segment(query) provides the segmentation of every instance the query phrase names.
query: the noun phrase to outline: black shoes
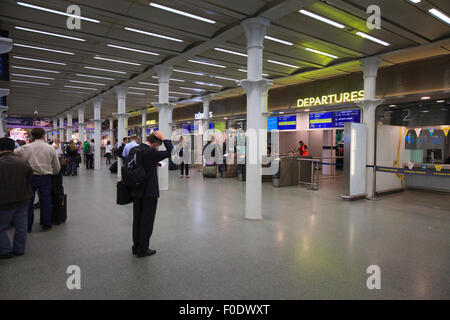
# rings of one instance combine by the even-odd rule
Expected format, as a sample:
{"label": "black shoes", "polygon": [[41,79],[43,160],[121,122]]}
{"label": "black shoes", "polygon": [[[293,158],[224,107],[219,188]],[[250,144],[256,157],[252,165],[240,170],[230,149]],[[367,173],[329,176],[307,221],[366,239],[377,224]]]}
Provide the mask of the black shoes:
{"label": "black shoes", "polygon": [[148,249],[146,252],[142,253],[136,253],[136,256],[139,258],[150,256],[156,254],[156,250]]}
{"label": "black shoes", "polygon": [[13,255],[16,256],[23,256],[24,254],[25,253],[21,253],[13,252]]}
{"label": "black shoes", "polygon": [[9,259],[13,258],[14,255],[11,253],[8,253],[4,254],[0,254],[0,260],[5,259]]}

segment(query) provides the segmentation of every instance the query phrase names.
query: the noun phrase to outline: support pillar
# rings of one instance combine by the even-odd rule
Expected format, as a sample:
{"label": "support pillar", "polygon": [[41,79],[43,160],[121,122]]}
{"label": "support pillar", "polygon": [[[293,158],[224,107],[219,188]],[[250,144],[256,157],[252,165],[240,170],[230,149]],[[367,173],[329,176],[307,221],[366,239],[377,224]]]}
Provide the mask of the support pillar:
{"label": "support pillar", "polygon": [[111,142],[111,146],[114,146],[115,145],[114,140],[114,130],[113,126],[114,120],[113,118],[108,118],[109,122],[109,141]]}
{"label": "support pillar", "polygon": [[72,123],[73,119],[73,115],[72,112],[68,112],[67,115],[67,135],[66,139],[68,143],[69,142],[72,140],[73,127]]}
{"label": "support pillar", "polygon": [[101,116],[101,110],[102,98],[98,97],[93,100],[94,112],[94,120],[93,118],[94,126],[94,170],[100,170],[101,168],[101,149],[102,136],[101,132],[103,119],[102,121]]}
{"label": "support pillar", "polygon": [[202,97],[203,105],[203,117],[202,121],[203,131],[203,145],[204,147],[209,140],[209,114],[211,98],[212,98],[211,95],[207,95]]}
{"label": "support pillar", "polygon": [[60,135],[59,133],[60,143],[64,143],[65,141],[65,133],[64,122],[64,118],[65,117],[61,116],[59,118],[59,127]]}
{"label": "support pillar", "polygon": [[[172,73],[172,67],[167,65],[162,64],[154,67],[158,75],[159,91],[159,99],[158,103],[152,104],[159,110],[159,129],[167,139],[170,139],[172,134],[171,125],[172,114],[173,108],[175,104],[169,103],[169,83],[170,77]],[[169,180],[168,159],[164,160],[166,165],[159,169],[158,177],[160,190],[169,190]],[[164,145],[159,149],[165,150]]]}
{"label": "support pillar", "polygon": [[53,125],[52,138],[54,142],[55,142],[57,138],[58,122],[58,118],[53,118]]}
{"label": "support pillar", "polygon": [[260,141],[260,129],[262,129],[262,123],[263,93],[267,91],[271,82],[262,78],[263,51],[263,43],[266,32],[266,29],[270,22],[264,18],[250,18],[241,23],[247,39],[247,52],[248,56],[247,65],[247,80],[240,80],[240,84],[247,93],[247,132],[246,165],[246,184],[245,219],[262,219],[262,166],[261,155],[262,153]]}
{"label": "support pillar", "polygon": [[261,113],[262,117],[260,142],[261,150],[261,155],[265,156],[267,153],[267,120],[270,113],[268,110],[268,93],[270,86],[273,82],[269,80],[267,80],[268,82],[268,86],[266,86],[262,93],[262,102]]}
{"label": "support pillar", "polygon": [[375,134],[376,130],[375,115],[376,107],[382,103],[382,100],[376,100],[376,84],[377,72],[382,59],[377,57],[369,57],[361,60],[360,63],[363,71],[364,81],[364,89],[365,95],[363,100],[359,104],[363,109],[363,123],[365,123],[367,127],[367,147],[366,152],[367,164],[366,173],[366,191],[368,199],[376,199],[375,176],[375,170],[373,167],[375,164],[375,148],[376,138]]}
{"label": "support pillar", "polygon": [[3,113],[7,111],[8,109],[8,107],[6,106],[0,106],[0,138],[5,137],[6,133],[6,128],[4,128],[3,119]]}
{"label": "support pillar", "polygon": [[[85,129],[84,116],[85,108],[86,107],[82,106],[78,108],[78,129],[79,139],[81,143],[82,147],[86,139],[85,136]],[[82,163],[85,163],[84,152],[83,148],[81,148],[81,158]]]}
{"label": "support pillar", "polygon": [[[113,114],[118,120],[117,139],[119,147],[120,146],[124,137],[126,136],[126,119],[130,116],[126,112],[126,96],[128,92],[128,87],[123,86],[114,87],[116,91],[118,102],[118,112]],[[118,169],[117,174],[118,180],[121,180],[122,176],[121,177],[122,158],[118,157]]]}
{"label": "support pillar", "polygon": [[142,117],[141,128],[141,140],[143,144],[146,140],[147,122],[147,109],[143,109],[145,110],[141,110]]}

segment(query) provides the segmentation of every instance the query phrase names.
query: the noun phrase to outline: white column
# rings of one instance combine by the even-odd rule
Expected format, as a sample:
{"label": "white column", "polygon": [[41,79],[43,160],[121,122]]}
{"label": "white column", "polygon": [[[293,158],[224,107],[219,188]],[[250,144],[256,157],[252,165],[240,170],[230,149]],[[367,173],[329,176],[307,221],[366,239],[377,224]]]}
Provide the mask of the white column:
{"label": "white column", "polygon": [[111,146],[114,146],[114,130],[113,126],[114,120],[113,118],[108,118],[109,122],[109,141],[111,142]]}
{"label": "white column", "polygon": [[[126,96],[128,92],[128,87],[123,86],[114,87],[116,91],[118,102],[118,113],[113,114],[118,120],[117,139],[119,147],[120,146],[124,137],[126,136],[126,127],[125,119],[129,116],[126,112]],[[118,161],[118,168],[117,175],[119,181],[121,178],[121,174],[122,160],[119,156]]]}
{"label": "white column", "polygon": [[[377,57],[369,57],[361,60],[360,63],[363,71],[364,79],[364,94],[365,92],[364,100],[359,103],[363,109],[363,123],[365,123],[367,127],[367,148],[366,152],[367,164],[369,166],[374,166],[375,162],[375,129],[376,131],[375,115],[376,107],[382,103],[382,100],[376,100],[376,84],[377,72],[382,59]],[[375,199],[375,185],[374,187],[375,179],[374,168],[366,168],[366,190],[368,199]]]}
{"label": "white column", "polygon": [[262,219],[262,180],[261,155],[262,153],[259,134],[262,127],[262,121],[263,93],[268,90],[271,82],[262,78],[263,41],[266,33],[266,29],[270,22],[266,19],[262,18],[253,18],[243,21],[241,24],[245,32],[247,40],[247,51],[248,55],[247,66],[247,80],[240,81],[240,84],[247,93],[247,131],[246,182],[245,219]]}
{"label": "white column", "polygon": [[[167,139],[170,139],[172,134],[171,125],[172,113],[174,105],[175,104],[169,103],[169,83],[170,77],[172,73],[172,67],[167,65],[156,65],[155,69],[158,75],[159,89],[159,99],[158,103],[152,104],[159,110],[159,129]],[[159,183],[160,190],[169,190],[169,180],[168,159],[164,160],[166,165],[159,169],[158,175]],[[162,145],[161,148],[163,150],[166,148]]]}
{"label": "white column", "polygon": [[[80,140],[82,147],[84,143],[86,139],[85,136],[85,129],[84,116],[85,108],[84,106],[80,106],[79,108],[78,106],[78,128],[79,140]],[[84,157],[84,153],[83,148],[81,148],[81,160],[83,164],[85,160]]]}
{"label": "white column", "polygon": [[6,128],[4,128],[3,119],[4,116],[3,115],[4,111],[5,112],[5,114],[8,109],[8,107],[6,106],[0,106],[0,138],[4,137],[6,133]]}
{"label": "white column", "polygon": [[94,169],[97,170],[101,169],[101,145],[102,139],[101,128],[103,120],[101,118],[101,107],[103,99],[100,97],[98,97],[93,100],[94,112],[94,120],[93,118],[94,126]]}
{"label": "white column", "polygon": [[260,142],[261,150],[260,150],[262,155],[265,156],[267,153],[267,120],[270,113],[268,110],[268,93],[270,85],[274,82],[268,80],[268,84],[269,84],[266,88],[266,90],[263,90],[262,95],[262,102],[261,111],[262,117]]}
{"label": "white column", "polygon": [[147,122],[147,109],[143,109],[145,110],[141,110],[142,119],[141,126],[141,140],[143,144],[146,140]]}
{"label": "white column", "polygon": [[202,97],[203,105],[203,118],[202,122],[203,128],[203,147],[209,140],[209,114],[211,98],[212,98],[211,95],[206,95]]}
{"label": "white column", "polygon": [[65,117],[61,116],[59,118],[59,129],[60,135],[59,133],[60,138],[60,142],[62,143],[65,142],[65,135],[64,122],[64,118]]}
{"label": "white column", "polygon": [[67,115],[67,135],[66,139],[69,143],[71,139],[72,140],[73,125],[72,124],[73,116],[72,112],[68,112]]}
{"label": "white column", "polygon": [[54,117],[56,118],[53,118],[53,132],[52,130],[53,141],[56,141],[57,136],[58,124],[58,118]]}

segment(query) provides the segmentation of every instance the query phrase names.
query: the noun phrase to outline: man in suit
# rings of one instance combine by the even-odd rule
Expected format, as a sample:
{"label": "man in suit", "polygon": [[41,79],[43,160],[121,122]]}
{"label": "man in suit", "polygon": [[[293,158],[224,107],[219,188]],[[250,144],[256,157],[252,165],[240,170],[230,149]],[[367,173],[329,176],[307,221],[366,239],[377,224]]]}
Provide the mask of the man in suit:
{"label": "man in suit", "polygon": [[[166,139],[161,132],[157,131],[147,137],[146,142],[141,144],[130,151],[129,157],[136,155],[136,161],[138,166],[143,166],[146,174],[146,182],[140,189],[134,189],[132,193],[134,198],[133,209],[133,244],[132,251],[138,258],[152,255],[157,252],[149,248],[149,244],[153,229],[159,193],[159,188],[157,170],[159,162],[171,156],[171,152],[173,148],[171,141]],[[167,150],[157,150],[162,142]]]}

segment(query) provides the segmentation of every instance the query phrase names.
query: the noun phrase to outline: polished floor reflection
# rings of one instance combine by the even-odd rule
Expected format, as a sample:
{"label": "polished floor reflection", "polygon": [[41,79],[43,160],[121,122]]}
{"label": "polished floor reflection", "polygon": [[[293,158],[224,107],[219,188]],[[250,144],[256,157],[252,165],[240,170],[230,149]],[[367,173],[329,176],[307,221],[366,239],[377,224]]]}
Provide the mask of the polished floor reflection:
{"label": "polished floor reflection", "polygon": [[[51,233],[36,231],[29,235],[26,256],[0,262],[0,299],[268,299],[403,299],[450,298],[450,220],[449,195],[412,191],[384,196],[378,201],[345,202],[339,198],[340,183],[330,180],[323,181],[319,191],[310,191],[302,187],[274,188],[266,182],[263,187],[264,221],[250,221],[243,219],[245,183],[232,179],[203,179],[197,170],[192,170],[191,180],[180,180],[177,172],[171,172],[170,191],[163,192],[159,205],[151,247],[158,251],[157,255],[143,259],[135,259],[131,253],[131,206],[115,206],[115,177],[105,169],[98,171],[80,170],[80,176],[65,178],[65,189],[68,194],[69,218],[65,225],[55,227]],[[378,265],[381,270],[381,290],[368,290],[366,283],[367,277],[366,268],[371,265]],[[81,290],[68,290],[66,286],[68,265],[78,265],[81,269]]]}

